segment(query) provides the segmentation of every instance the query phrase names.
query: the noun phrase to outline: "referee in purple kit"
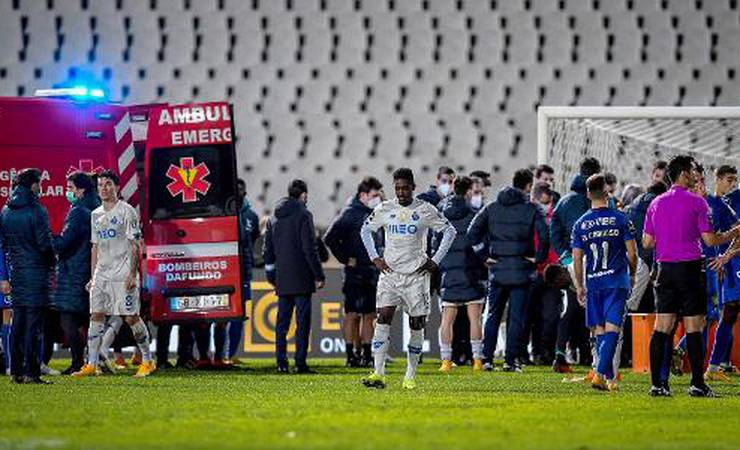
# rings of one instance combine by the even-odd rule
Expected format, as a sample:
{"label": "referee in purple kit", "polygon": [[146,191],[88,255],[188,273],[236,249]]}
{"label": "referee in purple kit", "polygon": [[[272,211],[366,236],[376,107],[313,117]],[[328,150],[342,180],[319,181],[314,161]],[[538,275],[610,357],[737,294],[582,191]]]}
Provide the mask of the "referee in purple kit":
{"label": "referee in purple kit", "polygon": [[649,207],[644,225],[643,244],[644,248],[654,248],[657,265],[657,275],[655,285],[656,321],[650,344],[650,357],[652,386],[650,390],[650,396],[671,396],[667,381],[661,381],[661,367],[667,351],[668,339],[677,317],[682,315],[686,331],[687,349],[692,371],[692,376],[688,394],[695,397],[715,397],[714,393],[705,383],[703,377],[703,367],[705,352],[702,334],[706,312],[706,278],[703,272],[702,239],[707,246],[714,246],[729,242],[740,235],[740,226],[721,234],[714,233],[709,217],[709,206],[702,197],[689,191],[695,186],[698,175],[695,160],[689,156],[681,155],[673,158],[668,165],[668,176],[672,184],[671,189],[654,200]]}

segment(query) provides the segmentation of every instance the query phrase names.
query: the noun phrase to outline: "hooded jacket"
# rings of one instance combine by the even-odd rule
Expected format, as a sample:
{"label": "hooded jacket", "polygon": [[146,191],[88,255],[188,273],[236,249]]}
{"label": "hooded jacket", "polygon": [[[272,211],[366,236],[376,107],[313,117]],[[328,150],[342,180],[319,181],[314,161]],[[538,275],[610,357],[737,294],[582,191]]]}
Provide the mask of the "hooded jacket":
{"label": "hooded jacket", "polygon": [[274,285],[279,296],[298,295],[309,295],[315,292],[315,282],[326,280],[319,259],[313,218],[304,203],[294,198],[287,197],[282,199],[277,203],[274,214],[268,222],[263,251],[266,273],[269,281]]}
{"label": "hooded jacket", "polygon": [[577,175],[573,179],[570,187],[571,191],[560,199],[553,212],[550,230],[550,241],[557,255],[562,259],[563,255],[571,255],[571,235],[573,226],[578,219],[590,209],[590,201],[587,196],[586,191],[586,177],[582,175]]}
{"label": "hooded jacket", "polygon": [[[440,204],[439,208],[455,229],[457,234],[449,250],[441,262],[439,267],[441,274],[441,296],[443,301],[467,301],[481,299],[485,294],[483,287],[479,280],[481,271],[485,272],[485,266],[475,254],[472,243],[466,233],[469,226],[476,214],[464,197],[456,196],[446,197]],[[435,248],[438,246],[441,234],[437,233],[435,237]]]}
{"label": "hooded jacket", "polygon": [[[536,264],[546,260],[549,249],[549,236],[544,212],[532,202],[524,191],[513,187],[508,187],[500,191],[495,201],[489,204],[475,216],[468,230],[468,236],[471,242],[477,244],[488,241],[488,256],[495,261],[489,272],[489,280],[499,285],[512,286],[527,284],[535,278]],[[535,233],[538,239],[538,245],[535,245]],[[534,263],[525,258],[534,258]]]}
{"label": "hooded jacket", "polygon": [[428,190],[417,195],[418,199],[425,201],[437,207],[442,200],[442,196],[438,193],[437,186],[431,185]]}
{"label": "hooded jacket", "polygon": [[652,249],[643,249],[642,240],[645,220],[650,203],[658,196],[650,192],[646,192],[638,196],[629,207],[625,211],[629,219],[635,227],[635,240],[639,257],[650,267],[652,267],[654,252]]}
{"label": "hooded jacket", "polygon": [[101,204],[97,195],[92,192],[85,192],[84,196],[76,201],[66,216],[64,226],[61,234],[52,238],[53,249],[58,258],[56,273],[56,288],[53,300],[56,309],[62,312],[80,313],[84,314],[89,312],[89,295],[85,288],[91,276],[91,249],[92,245],[90,241],[91,229],[91,212]]}
{"label": "hooded jacket", "polygon": [[[378,276],[377,270],[370,260],[361,238],[360,230],[366,218],[374,211],[365,205],[355,196],[351,202],[331,224],[324,237],[324,242],[331,252],[344,267],[345,283],[368,284],[375,284]],[[351,257],[357,261],[354,267],[346,266]],[[379,242],[376,237],[375,242]]]}
{"label": "hooded jacket", "polygon": [[252,270],[255,264],[254,249],[254,243],[260,236],[259,219],[256,213],[252,210],[251,205],[245,198],[238,215],[239,225],[239,237],[242,248],[242,266],[244,282],[247,287],[252,277]]}
{"label": "hooded jacket", "polygon": [[0,216],[0,231],[8,261],[9,277],[12,289],[12,301],[14,307],[42,307],[48,305],[50,276],[55,261],[51,243],[51,235],[47,210],[38,202],[38,196],[27,187],[19,186],[13,192],[10,199],[4,207]]}

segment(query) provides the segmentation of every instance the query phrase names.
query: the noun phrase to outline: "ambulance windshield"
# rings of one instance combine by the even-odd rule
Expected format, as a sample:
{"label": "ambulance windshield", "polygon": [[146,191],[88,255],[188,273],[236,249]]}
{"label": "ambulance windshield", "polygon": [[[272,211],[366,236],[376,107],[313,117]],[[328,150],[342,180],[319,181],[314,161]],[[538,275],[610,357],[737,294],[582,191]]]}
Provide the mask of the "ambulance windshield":
{"label": "ambulance windshield", "polygon": [[227,216],[236,214],[235,167],[233,151],[231,145],[207,145],[186,147],[155,149],[151,151],[149,179],[149,217],[155,220]]}

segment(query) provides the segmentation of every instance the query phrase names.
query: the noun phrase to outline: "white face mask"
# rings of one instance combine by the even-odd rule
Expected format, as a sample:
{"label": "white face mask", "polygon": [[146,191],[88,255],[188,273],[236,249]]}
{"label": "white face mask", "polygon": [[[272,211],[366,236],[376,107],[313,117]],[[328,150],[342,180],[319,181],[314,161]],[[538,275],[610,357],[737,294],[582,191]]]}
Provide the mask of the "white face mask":
{"label": "white face mask", "polygon": [[368,199],[367,203],[367,207],[373,209],[375,209],[382,202],[381,198],[379,196]]}
{"label": "white face mask", "polygon": [[438,189],[441,196],[443,197],[447,196],[450,192],[452,186],[448,183],[444,183],[440,185],[439,185]]}
{"label": "white face mask", "polygon": [[483,198],[481,194],[476,194],[471,197],[470,203],[472,208],[477,209],[481,208],[483,203]]}

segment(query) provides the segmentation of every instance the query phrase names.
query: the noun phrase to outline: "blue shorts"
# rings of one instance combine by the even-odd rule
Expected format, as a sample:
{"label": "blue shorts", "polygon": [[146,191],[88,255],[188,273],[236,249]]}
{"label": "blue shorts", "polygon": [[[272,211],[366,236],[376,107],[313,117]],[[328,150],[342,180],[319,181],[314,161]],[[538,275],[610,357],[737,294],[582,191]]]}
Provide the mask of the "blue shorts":
{"label": "blue shorts", "polygon": [[724,267],[724,278],[720,286],[721,294],[719,297],[719,305],[721,308],[724,304],[733,303],[740,301],[740,258],[736,257],[729,261]]}
{"label": "blue shorts", "polygon": [[629,297],[629,290],[621,288],[612,288],[592,291],[587,291],[586,318],[586,323],[588,328],[605,325],[607,322],[621,327],[624,320],[626,308],[626,302]]}
{"label": "blue shorts", "polygon": [[9,298],[1,294],[0,295],[0,310],[6,309],[10,309],[12,307],[12,303],[11,303]]}

